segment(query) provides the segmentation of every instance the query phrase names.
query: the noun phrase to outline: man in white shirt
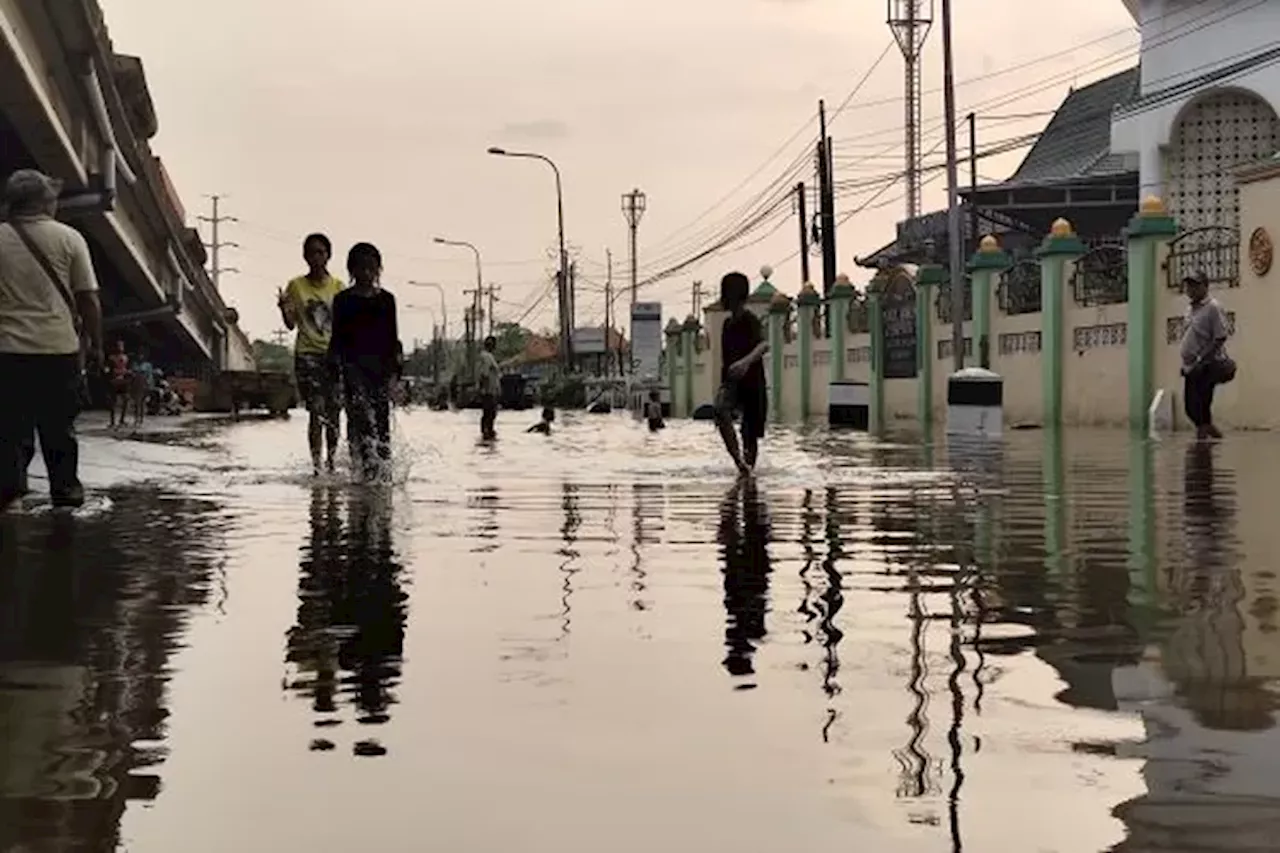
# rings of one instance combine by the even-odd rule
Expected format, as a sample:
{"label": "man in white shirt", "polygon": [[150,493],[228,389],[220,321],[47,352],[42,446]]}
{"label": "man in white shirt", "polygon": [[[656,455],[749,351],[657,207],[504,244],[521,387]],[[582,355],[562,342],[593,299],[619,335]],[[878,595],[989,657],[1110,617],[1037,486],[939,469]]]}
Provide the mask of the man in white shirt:
{"label": "man in white shirt", "polygon": [[80,408],[86,358],[95,368],[103,365],[101,315],[97,284],[87,243],[79,232],[54,220],[61,183],[35,170],[18,170],[7,179],[3,195],[6,221],[0,225],[0,401],[0,510],[29,492],[27,470],[34,456],[37,433],[49,477],[53,505],[72,508],[83,504],[84,494],[78,475],[78,447],[74,424]]}
{"label": "man in white shirt", "polygon": [[482,408],[481,431],[483,439],[492,439],[496,436],[495,425],[501,388],[501,372],[495,356],[496,340],[492,335],[484,340],[483,348],[478,360],[478,389]]}

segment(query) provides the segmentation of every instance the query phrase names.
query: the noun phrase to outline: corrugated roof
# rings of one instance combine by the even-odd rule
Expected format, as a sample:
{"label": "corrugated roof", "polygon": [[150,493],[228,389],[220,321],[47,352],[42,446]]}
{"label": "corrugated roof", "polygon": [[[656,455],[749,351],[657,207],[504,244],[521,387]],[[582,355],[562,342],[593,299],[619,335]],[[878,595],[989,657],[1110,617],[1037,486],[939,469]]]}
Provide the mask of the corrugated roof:
{"label": "corrugated roof", "polygon": [[1091,174],[1105,174],[1122,170],[1110,155],[1111,116],[1114,107],[1133,101],[1139,93],[1139,69],[1135,67],[1098,81],[1069,93],[1025,159],[1007,183],[1014,184],[1051,182]]}

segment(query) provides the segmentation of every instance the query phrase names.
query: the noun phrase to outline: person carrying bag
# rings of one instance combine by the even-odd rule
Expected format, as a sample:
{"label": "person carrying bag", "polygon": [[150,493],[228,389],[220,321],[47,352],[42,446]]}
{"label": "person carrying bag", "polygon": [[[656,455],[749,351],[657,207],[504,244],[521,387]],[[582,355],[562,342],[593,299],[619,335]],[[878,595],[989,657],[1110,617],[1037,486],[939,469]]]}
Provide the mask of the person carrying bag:
{"label": "person carrying bag", "polygon": [[6,180],[3,194],[6,222],[0,226],[0,398],[5,402],[0,408],[0,510],[29,492],[27,469],[35,455],[37,435],[50,482],[50,496],[55,507],[80,507],[85,493],[78,478],[78,444],[74,423],[85,401],[86,365],[102,365],[101,311],[89,247],[81,233],[55,219],[60,183],[35,170],[18,170]]}

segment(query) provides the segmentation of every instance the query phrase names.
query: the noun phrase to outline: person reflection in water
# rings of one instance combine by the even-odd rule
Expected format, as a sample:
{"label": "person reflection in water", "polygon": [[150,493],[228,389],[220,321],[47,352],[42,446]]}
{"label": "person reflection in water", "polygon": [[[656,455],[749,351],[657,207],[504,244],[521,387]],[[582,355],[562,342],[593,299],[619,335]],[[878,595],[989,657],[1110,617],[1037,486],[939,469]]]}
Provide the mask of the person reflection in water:
{"label": "person reflection in water", "polygon": [[[301,672],[291,687],[311,698],[318,728],[327,729],[341,725],[339,702],[345,697],[355,709],[357,723],[370,726],[387,722],[401,672],[406,617],[406,596],[401,587],[402,566],[397,560],[390,533],[392,514],[390,496],[384,491],[348,493],[345,526],[339,514],[339,491],[318,489],[313,493],[310,542],[304,547],[299,586],[298,624],[289,632],[288,659]],[[356,755],[382,755],[387,750],[374,739],[360,739],[353,746]],[[310,746],[316,751],[336,748],[331,740],[318,738]]]}
{"label": "person reflection in water", "polygon": [[727,654],[722,664],[730,675],[739,677],[754,675],[753,659],[757,645],[767,634],[766,621],[770,560],[768,552],[769,528],[765,509],[754,483],[750,479],[738,481],[722,500],[718,536],[723,564],[724,602],[726,614],[725,644]]}
{"label": "person reflection in water", "polygon": [[333,302],[333,328],[330,343],[330,358],[345,391],[351,460],[359,475],[369,482],[387,473],[391,456],[390,415],[392,385],[400,380],[403,363],[403,350],[398,335],[397,309],[394,295],[380,287],[382,260],[379,250],[370,243],[358,243],[349,250],[347,264],[354,286],[336,295]]}
{"label": "person reflection in water", "polygon": [[1276,704],[1262,678],[1250,672],[1250,662],[1245,648],[1247,596],[1235,534],[1235,504],[1229,475],[1218,476],[1214,468],[1214,445],[1198,441],[1187,446],[1184,474],[1184,519],[1187,556],[1184,571],[1175,574],[1174,589],[1181,616],[1168,642],[1165,665],[1181,696],[1202,725],[1212,729],[1244,731],[1270,729]]}

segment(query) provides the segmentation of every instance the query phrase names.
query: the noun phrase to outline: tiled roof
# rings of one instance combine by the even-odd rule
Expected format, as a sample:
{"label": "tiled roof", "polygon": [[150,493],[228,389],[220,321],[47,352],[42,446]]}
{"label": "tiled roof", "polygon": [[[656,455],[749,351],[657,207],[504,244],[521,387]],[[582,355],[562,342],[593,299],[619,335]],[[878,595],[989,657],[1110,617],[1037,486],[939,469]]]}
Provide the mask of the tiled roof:
{"label": "tiled roof", "polygon": [[1045,183],[1077,177],[1124,171],[1118,159],[1110,155],[1110,142],[1112,110],[1135,99],[1139,92],[1139,70],[1137,66],[1070,92],[1018,169],[1007,183],[1012,184]]}

